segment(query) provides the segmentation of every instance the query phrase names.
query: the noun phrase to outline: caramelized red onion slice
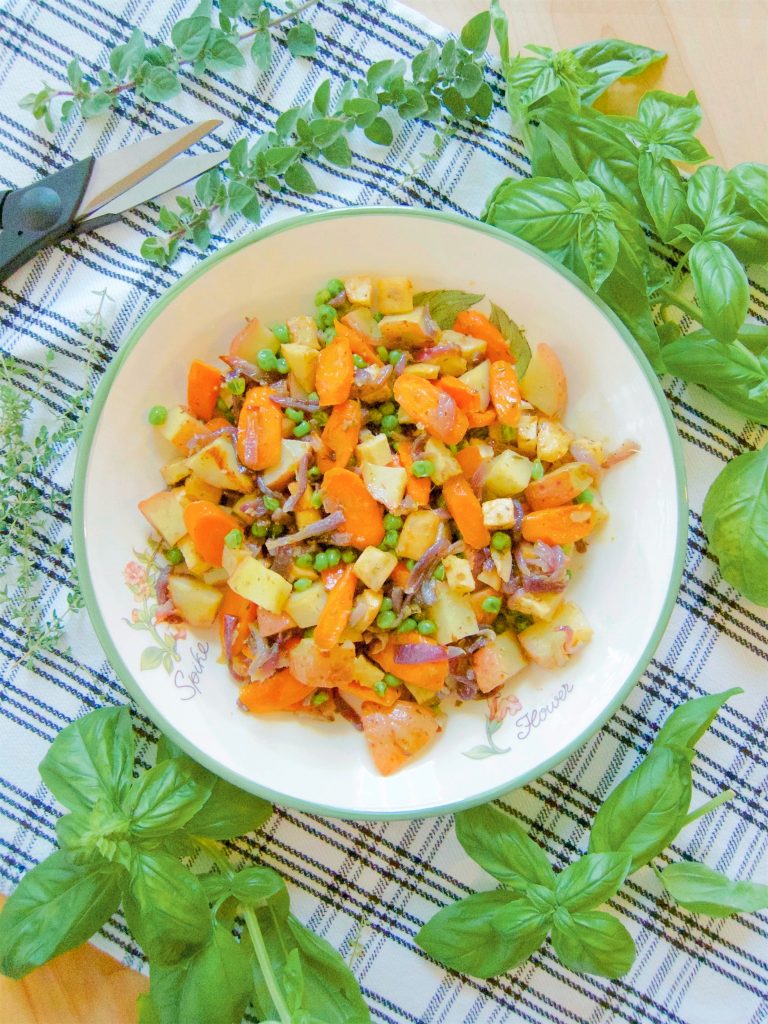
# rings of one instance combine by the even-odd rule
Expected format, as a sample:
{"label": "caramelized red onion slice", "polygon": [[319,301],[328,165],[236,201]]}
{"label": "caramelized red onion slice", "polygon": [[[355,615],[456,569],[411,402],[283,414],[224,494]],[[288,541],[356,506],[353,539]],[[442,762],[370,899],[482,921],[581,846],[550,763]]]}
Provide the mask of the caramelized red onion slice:
{"label": "caramelized red onion slice", "polygon": [[640,444],[631,440],[626,440],[613,452],[608,454],[604,459],[601,467],[607,470],[625,460],[640,451]]}
{"label": "caramelized red onion slice", "polygon": [[285,502],[283,506],[283,512],[293,512],[301,499],[307,487],[308,483],[309,453],[305,452],[299,461],[296,472],[296,488],[294,492]]}
{"label": "caramelized red onion slice", "polygon": [[565,633],[565,641],[563,647],[564,653],[569,656],[574,654],[579,645],[574,642],[574,633],[572,627],[568,625],[564,625],[556,627],[556,631],[561,631]]}
{"label": "caramelized red onion slice", "polygon": [[458,345],[447,343],[421,349],[414,358],[419,362],[425,361],[445,355],[460,355],[461,351]]}
{"label": "caramelized red onion slice", "polygon": [[188,453],[193,454],[220,436],[228,436],[234,440],[237,436],[237,429],[232,425],[229,424],[212,431],[206,431],[195,434],[186,442],[186,446]]}
{"label": "caramelized red onion slice", "polygon": [[337,510],[322,519],[310,524],[296,532],[267,540],[266,546],[269,553],[273,554],[282,547],[295,544],[331,532],[345,524],[345,518],[342,510]]}
{"label": "caramelized red onion slice", "polygon": [[442,645],[423,643],[403,643],[396,646],[394,652],[393,659],[396,664],[409,665],[428,664],[449,661],[448,651]]}
{"label": "caramelized red onion slice", "polygon": [[284,408],[294,408],[310,412],[314,412],[320,409],[319,402],[313,402],[306,399],[296,398],[289,395],[273,395],[269,398],[274,404]]}
{"label": "caramelized red onion slice", "polygon": [[238,620],[236,616],[228,614],[223,615],[223,629],[224,651],[227,662],[230,672],[236,679],[241,680],[245,678],[236,668],[234,664],[234,653],[233,649],[235,633],[238,625]]}

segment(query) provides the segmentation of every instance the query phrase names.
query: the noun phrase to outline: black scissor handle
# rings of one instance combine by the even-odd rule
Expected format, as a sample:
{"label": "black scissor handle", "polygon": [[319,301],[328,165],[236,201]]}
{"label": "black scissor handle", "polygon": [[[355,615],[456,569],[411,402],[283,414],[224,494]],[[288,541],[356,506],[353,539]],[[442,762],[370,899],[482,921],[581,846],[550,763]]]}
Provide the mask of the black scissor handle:
{"label": "black scissor handle", "polygon": [[91,174],[94,158],[88,157],[36,183],[0,196],[0,282],[25,263],[39,250],[54,243],[70,231]]}

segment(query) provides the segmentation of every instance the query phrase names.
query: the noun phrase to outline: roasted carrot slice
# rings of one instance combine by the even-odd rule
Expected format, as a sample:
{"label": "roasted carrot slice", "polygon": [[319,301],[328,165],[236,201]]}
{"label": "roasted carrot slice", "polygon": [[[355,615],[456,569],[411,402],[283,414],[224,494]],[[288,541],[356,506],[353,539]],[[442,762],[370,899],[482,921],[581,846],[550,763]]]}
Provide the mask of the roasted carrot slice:
{"label": "roasted carrot slice", "polygon": [[352,457],[359,440],[359,436],[362,425],[362,415],[360,403],[354,399],[350,399],[334,407],[322,433],[322,439],[329,452],[333,454],[333,460],[325,452],[318,455],[318,465],[321,471],[325,472],[334,466],[345,468]]}
{"label": "roasted carrot slice", "polygon": [[480,446],[471,444],[457,452],[456,458],[460,465],[464,476],[470,480],[484,459]]}
{"label": "roasted carrot slice", "polygon": [[490,388],[491,400],[501,424],[512,427],[517,427],[520,421],[521,413],[521,395],[517,375],[513,365],[506,361],[493,361],[490,367]]}
{"label": "roasted carrot slice", "polygon": [[213,566],[221,566],[225,537],[230,531],[242,529],[240,522],[223,508],[209,501],[201,500],[191,502],[184,508],[183,517],[187,530],[200,557]]}
{"label": "roasted carrot slice", "polygon": [[250,628],[256,617],[259,610],[255,604],[247,599],[237,594],[227,586],[224,591],[224,596],[219,609],[219,625],[222,650],[226,650],[226,619],[229,615],[237,620],[231,639],[231,653],[235,655],[239,654],[250,634]]}
{"label": "roasted carrot slice", "polygon": [[391,578],[394,584],[401,587],[405,586],[410,578],[411,572],[404,561],[399,561],[395,567],[391,574]]}
{"label": "roasted carrot slice", "polygon": [[490,408],[481,412],[469,412],[467,415],[469,429],[482,428],[489,426],[495,422],[497,418],[495,409]]}
{"label": "roasted carrot slice", "polygon": [[458,407],[452,397],[423,378],[405,374],[397,378],[394,387],[394,398],[403,408],[409,417],[417,422],[423,423],[428,433],[447,444],[455,444],[462,440],[468,428],[467,416]]}
{"label": "roasted carrot slice", "polygon": [[322,488],[326,510],[330,512],[339,509],[344,513],[345,523],[338,532],[349,536],[349,544],[362,550],[366,547],[380,544],[384,536],[383,513],[382,508],[369,493],[361,478],[347,469],[333,468],[326,473],[323,479]]}
{"label": "roasted carrot slice", "polygon": [[429,506],[430,496],[432,483],[430,479],[413,477],[410,471],[414,461],[411,452],[411,442],[403,440],[399,444],[398,454],[401,464],[408,472],[408,478],[406,486],[406,493],[420,506]]}
{"label": "roasted carrot slice", "polygon": [[249,683],[240,690],[239,700],[250,712],[261,713],[287,710],[313,692],[314,687],[306,685],[298,681],[288,669],[283,669],[264,681]]}
{"label": "roasted carrot slice", "polygon": [[532,510],[561,506],[573,502],[574,498],[594,484],[594,473],[586,463],[575,462],[561,466],[529,484],[525,492],[525,497]]}
{"label": "roasted carrot slice", "polygon": [[352,351],[348,337],[339,334],[320,352],[316,367],[315,386],[321,405],[337,405],[347,400],[354,380],[354,365]]}
{"label": "roasted carrot slice", "polygon": [[330,591],[314,632],[314,643],[322,651],[329,651],[337,645],[348,623],[354,600],[357,578],[353,572],[351,565],[346,565],[340,577]]}
{"label": "roasted carrot slice", "polygon": [[395,659],[396,648],[402,644],[427,644],[439,646],[433,638],[423,636],[415,630],[391,638],[385,648],[378,653],[370,655],[385,672],[389,672],[406,682],[437,692],[442,688],[448,673],[449,664],[447,660],[434,662],[424,662],[416,664],[400,664]]}
{"label": "roasted carrot slice", "polygon": [[374,348],[363,334],[346,324],[340,321],[335,323],[336,333],[336,337],[346,337],[349,342],[352,353],[360,356],[368,362],[378,365],[383,365],[382,361],[377,354]]}
{"label": "roasted carrot slice", "polygon": [[491,361],[502,360],[514,362],[509,346],[501,333],[482,312],[474,310],[461,311],[457,316],[453,326],[455,331],[477,338],[486,342],[486,355]]}
{"label": "roasted carrot slice", "polygon": [[248,391],[239,416],[237,439],[237,451],[240,462],[249,469],[260,470],[276,465],[280,460],[282,441],[282,413],[270,400],[274,390],[268,387],[255,387]]}
{"label": "roasted carrot slice", "polygon": [[187,404],[192,414],[201,420],[208,420],[213,416],[223,379],[223,375],[218,369],[198,360],[193,360],[189,367],[187,389]]}
{"label": "roasted carrot slice", "polygon": [[542,509],[531,512],[524,516],[522,526],[522,534],[524,539],[530,542],[543,541],[548,544],[569,544],[584,538],[593,530],[597,523],[597,518],[593,507],[585,503]]}
{"label": "roasted carrot slice", "polygon": [[339,686],[341,693],[348,693],[356,697],[382,706],[389,707],[396,703],[401,695],[401,690],[397,687],[389,687],[381,694],[376,693],[372,688],[355,681],[352,681]]}
{"label": "roasted carrot slice", "polygon": [[480,406],[481,402],[479,393],[473,388],[458,378],[449,375],[440,378],[435,382],[437,387],[449,394],[454,400],[459,408],[466,413],[475,412],[480,412]]}
{"label": "roasted carrot slice", "polygon": [[421,751],[441,729],[432,711],[412,701],[398,701],[390,708],[385,708],[367,700],[361,707],[361,719],[364,733],[373,760],[380,773],[386,777],[401,768],[411,758]]}
{"label": "roasted carrot slice", "polygon": [[491,539],[490,534],[483,520],[482,506],[464,475],[457,475],[445,481],[443,485],[443,494],[448,508],[458,529],[466,543],[477,549],[483,548],[489,544]]}

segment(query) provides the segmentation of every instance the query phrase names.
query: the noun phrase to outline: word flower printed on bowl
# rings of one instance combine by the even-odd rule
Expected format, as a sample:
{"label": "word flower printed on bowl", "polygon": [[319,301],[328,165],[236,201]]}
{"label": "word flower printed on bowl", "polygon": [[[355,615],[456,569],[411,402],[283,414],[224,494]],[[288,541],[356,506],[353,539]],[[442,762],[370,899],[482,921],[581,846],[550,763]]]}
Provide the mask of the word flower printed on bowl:
{"label": "word flower printed on bowl", "polygon": [[573,436],[561,421],[567,401],[567,380],[556,352],[542,341],[532,353],[523,334],[501,309],[491,303],[490,317],[473,308],[484,297],[445,289],[416,295],[407,277],[333,279],[316,294],[315,316],[299,315],[269,329],[252,318],[234,338],[220,368],[195,360],[189,366],[186,407],[153,406],[148,419],[178,453],[160,470],[167,487],[139,503],[139,509],[160,537],[168,566],[155,583],[166,615],[195,627],[219,626],[223,654],[238,685],[240,706],[255,714],[288,710],[326,720],[340,715],[362,730],[378,770],[386,776],[402,767],[436,737],[446,705],[490,698],[498,704],[504,688],[531,662],[551,670],[564,666],[593,635],[584,613],[565,597],[573,562],[608,516],[598,491],[602,472],[637,449],[630,443],[608,456],[597,441]]}

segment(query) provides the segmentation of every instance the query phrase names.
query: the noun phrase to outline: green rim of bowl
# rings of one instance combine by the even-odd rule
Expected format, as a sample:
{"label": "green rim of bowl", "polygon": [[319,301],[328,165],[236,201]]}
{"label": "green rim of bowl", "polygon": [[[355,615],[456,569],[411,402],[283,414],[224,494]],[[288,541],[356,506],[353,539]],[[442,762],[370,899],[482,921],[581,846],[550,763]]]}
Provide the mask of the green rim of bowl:
{"label": "green rim of bowl", "polygon": [[[527,243],[488,225],[446,212],[402,207],[346,208],[345,209],[290,218],[257,231],[223,247],[190,271],[166,292],[138,322],[99,385],[80,440],[74,476],[72,505],[74,554],[86,607],[98,638],[111,665],[133,699],[173,741],[212,772],[243,789],[280,804],[319,815],[354,820],[387,820],[421,818],[463,809],[493,800],[543,775],[577,750],[613,715],[642,675],[661,639],[672,612],[682,576],[686,547],[687,525],[687,495],[682,450],[667,400],[651,367],[626,326],[578,277]],[[421,217],[451,223],[495,238],[545,264],[574,285],[597,307],[622,337],[652,389],[667,431],[674,460],[678,508],[676,546],[667,594],[649,642],[613,699],[578,737],[531,770],[469,798],[424,807],[417,810],[399,809],[369,813],[296,799],[255,783],[206,755],[184,737],[164,715],[160,714],[120,657],[100,611],[88,567],[84,517],[84,497],[90,450],[103,406],[122,364],[149,326],[168,304],[216,263],[268,237],[308,224],[335,219],[375,216]]]}

